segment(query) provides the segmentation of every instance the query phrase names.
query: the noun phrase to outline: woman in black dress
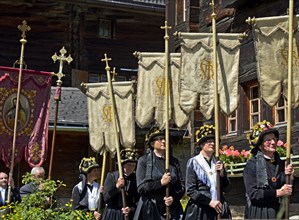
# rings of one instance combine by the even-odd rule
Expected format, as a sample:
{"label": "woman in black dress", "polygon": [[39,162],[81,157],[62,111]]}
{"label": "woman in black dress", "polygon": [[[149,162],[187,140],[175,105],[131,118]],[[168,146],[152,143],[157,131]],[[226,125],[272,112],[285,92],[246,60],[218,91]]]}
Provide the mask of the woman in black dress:
{"label": "woman in black dress", "polygon": [[81,210],[85,212],[89,212],[93,213],[94,219],[99,220],[101,217],[101,213],[98,212],[97,209],[100,191],[100,186],[96,181],[100,175],[99,166],[96,162],[94,156],[89,158],[83,158],[80,163],[79,168],[81,181],[73,188],[72,193],[72,206],[74,210]]}
{"label": "woman in black dress", "polygon": [[285,184],[285,175],[290,175],[291,183],[293,179],[294,168],[290,163],[286,168],[285,166],[285,162],[281,160],[276,150],[277,145],[277,141],[279,137],[279,132],[273,127],[271,123],[264,120],[264,121],[258,123],[252,128],[252,132],[248,136],[251,145],[254,147],[251,152],[253,156],[246,164],[243,173],[244,182],[246,190],[247,203],[245,209],[245,219],[276,219],[280,206],[281,198],[284,196],[288,196],[292,194],[292,184]]}
{"label": "woman in black dress", "polygon": [[[120,220],[124,219],[124,216],[128,216],[128,219],[133,219],[134,214],[139,197],[137,192],[136,179],[135,169],[138,158],[138,154],[135,149],[127,148],[120,152],[121,161],[123,169],[123,178],[119,178],[119,171],[115,171],[107,174],[104,185],[104,190],[103,194],[104,200],[107,206],[103,214],[102,220]],[[124,188],[126,201],[126,208],[123,207],[122,198],[121,188]]]}
{"label": "woman in black dress", "polygon": [[220,171],[220,183],[221,191],[227,192],[231,183],[227,177],[222,161],[216,161],[214,156],[215,150],[215,128],[211,125],[203,125],[196,133],[196,140],[200,148],[200,153],[196,156],[192,158],[187,162],[186,177],[186,188],[187,194],[190,198],[186,208],[184,219],[187,220],[210,220],[217,219],[217,215],[221,213],[221,219],[231,219],[231,214],[227,202],[222,198],[218,200],[216,186],[217,186],[216,179],[217,171]]}
{"label": "woman in black dress", "polygon": [[[137,170],[136,174],[138,191],[141,196],[138,205],[134,218],[134,220],[165,220],[166,206],[169,206],[170,212],[170,220],[176,220],[181,219],[183,212],[180,202],[180,200],[184,194],[185,190],[184,183],[181,172],[179,161],[171,155],[169,159],[169,165],[170,171],[165,173],[165,133],[157,128],[152,128],[150,132],[146,136],[146,143],[149,147],[147,153],[138,160]],[[169,196],[166,198],[166,187],[169,183]]]}

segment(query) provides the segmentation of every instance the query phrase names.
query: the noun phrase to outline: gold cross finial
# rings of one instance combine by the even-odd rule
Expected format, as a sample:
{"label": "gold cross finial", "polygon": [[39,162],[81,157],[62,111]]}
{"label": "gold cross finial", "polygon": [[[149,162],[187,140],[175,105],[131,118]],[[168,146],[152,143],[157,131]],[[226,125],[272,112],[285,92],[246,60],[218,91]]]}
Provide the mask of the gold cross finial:
{"label": "gold cross finial", "polygon": [[67,52],[64,47],[60,50],[61,55],[59,56],[57,56],[56,52],[52,57],[52,58],[54,62],[54,63],[58,60],[60,61],[59,72],[55,74],[58,78],[57,83],[57,85],[61,86],[62,82],[61,79],[64,75],[65,76],[62,72],[63,68],[63,64],[66,60],[67,61],[69,65],[73,60],[70,54],[68,57],[65,57],[65,55]]}
{"label": "gold cross finial", "polygon": [[110,68],[108,64],[108,60],[109,61],[113,60],[111,58],[107,58],[107,54],[106,53],[104,54],[105,58],[100,60],[103,62],[106,62],[106,65],[105,69],[106,71],[110,71]]}
{"label": "gold cross finial", "polygon": [[26,31],[30,31],[31,29],[31,27],[27,25],[27,24],[26,20],[23,20],[22,25],[18,25],[18,29],[22,32],[22,36],[21,34],[22,39],[25,39],[26,37],[25,33]]}
{"label": "gold cross finial", "polygon": [[115,81],[115,76],[118,75],[115,70],[117,69],[114,67],[112,73],[111,71],[112,77],[112,81]]}
{"label": "gold cross finial", "polygon": [[167,21],[165,21],[165,26],[161,26],[161,29],[165,29],[165,34],[164,39],[168,38],[167,39],[169,38],[168,33],[168,29],[171,29],[172,27],[167,25]]}

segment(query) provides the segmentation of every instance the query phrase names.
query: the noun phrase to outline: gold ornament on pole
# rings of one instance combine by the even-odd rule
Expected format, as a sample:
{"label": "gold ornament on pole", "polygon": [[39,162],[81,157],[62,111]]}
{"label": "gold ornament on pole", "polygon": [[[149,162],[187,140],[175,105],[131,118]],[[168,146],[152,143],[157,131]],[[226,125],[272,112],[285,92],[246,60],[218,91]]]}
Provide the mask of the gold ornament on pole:
{"label": "gold ornament on pole", "polygon": [[[105,68],[107,75],[109,91],[112,108],[112,115],[114,130],[115,139],[116,151],[117,159],[118,163],[119,178],[123,178],[122,166],[121,161],[120,155],[119,136],[117,129],[117,122],[116,118],[117,116],[115,108],[115,102],[113,88],[110,73],[111,75],[109,64],[108,66],[108,61],[109,61],[113,60],[111,58],[107,58],[107,54],[105,52],[104,57],[106,58],[102,59],[101,60],[101,61],[106,63],[106,67]],[[126,200],[124,188],[122,186],[121,190],[122,196],[122,201],[124,209],[127,205],[126,204]],[[125,219],[128,220],[128,216],[124,216]]]}
{"label": "gold ornament on pole", "polygon": [[[10,184],[13,178],[14,159],[15,155],[15,151],[16,143],[18,119],[19,115],[20,102],[21,82],[23,66],[24,52],[26,42],[27,44],[26,36],[26,32],[31,30],[30,26],[28,26],[26,21],[24,20],[21,25],[18,26],[18,29],[22,32],[20,41],[21,45],[21,50],[19,62],[20,65],[19,70],[18,84],[17,95],[16,112],[14,124],[13,143],[12,147],[11,158],[10,168],[9,177],[9,183],[8,194],[6,195],[10,195],[11,191],[11,184]],[[8,196],[7,200],[9,204],[10,202],[10,196]]]}
{"label": "gold ornament on pole", "polygon": [[110,81],[114,82],[115,80],[115,76],[119,75],[116,73],[116,69],[114,66],[112,73],[111,71],[112,76],[112,80]]}
{"label": "gold ornament on pole", "polygon": [[52,140],[52,144],[50,157],[49,168],[48,179],[51,179],[52,170],[53,160],[54,150],[55,144],[56,132],[58,116],[59,102],[61,99],[61,88],[62,82],[61,78],[65,76],[62,71],[63,69],[63,63],[66,62],[69,64],[74,60],[72,58],[70,54],[68,57],[64,57],[67,52],[64,47],[60,50],[61,55],[57,56],[56,52],[52,57],[52,58],[54,62],[59,61],[59,69],[58,73],[54,73],[58,78],[57,82],[56,80],[57,85],[55,94],[54,98],[56,103],[55,115],[53,133]]}
{"label": "gold ornament on pole", "polygon": [[64,47],[60,50],[61,55],[59,56],[57,56],[56,52],[52,57],[53,62],[54,60],[54,64],[57,60],[60,61],[59,70],[59,72],[55,74],[58,78],[57,83],[58,86],[61,86],[62,84],[61,78],[65,76],[62,72],[63,68],[63,64],[64,62],[68,62],[69,65],[73,60],[70,54],[67,58],[65,55],[67,52]]}

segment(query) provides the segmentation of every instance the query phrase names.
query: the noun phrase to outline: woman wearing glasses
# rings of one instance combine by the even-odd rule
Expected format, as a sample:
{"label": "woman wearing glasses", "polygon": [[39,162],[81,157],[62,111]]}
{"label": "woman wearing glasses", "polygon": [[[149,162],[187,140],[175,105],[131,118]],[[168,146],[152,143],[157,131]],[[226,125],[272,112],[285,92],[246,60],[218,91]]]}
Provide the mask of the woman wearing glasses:
{"label": "woman wearing glasses", "polygon": [[[180,202],[180,200],[184,194],[185,190],[184,183],[181,172],[179,161],[170,155],[169,162],[169,172],[166,172],[165,167],[165,152],[166,148],[165,139],[165,132],[156,128],[152,128],[150,132],[146,136],[146,143],[148,146],[148,152],[138,160],[137,170],[136,175],[138,192],[141,196],[135,213],[134,220],[160,220],[165,219],[166,207],[167,205],[170,210],[170,220],[177,220],[181,219],[183,212]],[[166,186],[169,185],[169,196],[166,197]]]}
{"label": "woman wearing glasses", "polygon": [[223,197],[218,198],[216,176],[218,170],[220,173],[220,188],[221,192],[227,192],[230,187],[230,182],[227,176],[222,162],[217,160],[214,156],[215,150],[215,130],[213,125],[203,125],[196,132],[196,140],[200,150],[199,154],[188,160],[186,170],[186,192],[190,199],[187,205],[184,220],[212,220],[217,219],[219,213],[222,219],[231,219],[231,213],[227,203]]}
{"label": "woman wearing glasses", "polygon": [[280,209],[281,199],[284,196],[288,196],[292,194],[292,185],[290,184],[285,184],[285,175],[290,175],[291,182],[292,184],[293,178],[294,170],[292,165],[285,166],[285,162],[281,160],[276,150],[277,145],[277,141],[279,137],[279,132],[273,127],[271,123],[264,120],[264,121],[257,123],[252,130],[248,137],[250,143],[253,147],[251,152],[253,157],[247,162],[243,172],[244,183],[246,190],[247,203],[245,209],[245,219],[276,219]]}

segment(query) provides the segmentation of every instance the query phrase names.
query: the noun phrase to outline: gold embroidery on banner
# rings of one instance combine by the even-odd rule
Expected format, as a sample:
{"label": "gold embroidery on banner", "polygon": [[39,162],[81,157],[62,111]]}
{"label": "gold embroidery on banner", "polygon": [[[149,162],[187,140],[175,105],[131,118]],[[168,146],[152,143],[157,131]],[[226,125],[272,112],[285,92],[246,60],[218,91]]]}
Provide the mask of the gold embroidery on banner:
{"label": "gold embroidery on banner", "polygon": [[[280,55],[281,55],[285,65],[287,66],[288,64],[288,47],[286,46],[282,49],[280,49]],[[297,52],[296,49],[298,49],[298,45],[295,49],[294,47],[295,50],[293,50],[293,65],[297,67],[299,66],[299,57]]]}
{"label": "gold embroidery on banner", "polygon": [[200,62],[200,67],[201,73],[202,71],[201,78],[204,80],[209,80],[214,79],[214,74],[212,61],[210,60],[205,59]]}
{"label": "gold embroidery on banner", "polygon": [[31,161],[35,163],[36,164],[40,161],[41,157],[41,148],[40,143],[35,143],[30,150],[30,153]]}
{"label": "gold embroidery on banner", "polygon": [[157,77],[155,81],[156,85],[156,89],[155,91],[156,95],[161,96],[165,96],[165,77]]}
{"label": "gold embroidery on banner", "polygon": [[[156,85],[155,94],[158,96],[165,96],[165,77],[158,76],[157,78],[156,76],[155,85]],[[168,85],[169,89],[169,94],[171,93],[171,89],[170,88],[172,87],[172,83],[170,80]]]}
{"label": "gold embroidery on banner", "polygon": [[112,122],[112,106],[110,105],[104,105],[102,109],[103,118],[105,122]]}
{"label": "gold embroidery on banner", "polygon": [[[13,135],[14,121],[15,113],[16,115],[15,109],[15,105],[17,90],[16,88],[11,89],[5,88],[0,88],[0,93],[3,95],[0,98],[0,106],[2,107],[0,110],[0,134],[6,133],[11,136]],[[36,95],[36,91],[34,90],[27,91],[22,88],[20,96],[20,105],[18,119],[18,124],[17,137],[23,134],[27,135],[31,135],[34,116],[34,102]]]}
{"label": "gold embroidery on banner", "polygon": [[[9,146],[7,150],[8,150],[7,155],[8,158],[11,158],[12,154],[12,147],[13,149],[12,145],[10,146]],[[14,159],[16,159],[19,153],[17,146],[15,149],[14,155]]]}

